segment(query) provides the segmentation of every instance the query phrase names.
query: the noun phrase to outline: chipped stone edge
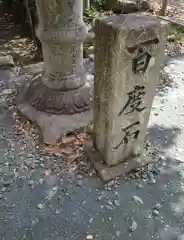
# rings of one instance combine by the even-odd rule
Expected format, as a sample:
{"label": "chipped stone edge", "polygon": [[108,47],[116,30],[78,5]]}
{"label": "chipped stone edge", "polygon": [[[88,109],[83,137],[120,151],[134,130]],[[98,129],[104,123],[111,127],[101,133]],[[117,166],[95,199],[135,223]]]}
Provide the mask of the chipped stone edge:
{"label": "chipped stone edge", "polygon": [[18,103],[18,109],[20,113],[31,121],[37,124],[37,125],[41,131],[42,137],[42,141],[46,144],[53,144],[64,135],[71,132],[75,132],[77,129],[80,133],[81,132],[85,131],[85,129],[90,123],[92,119],[93,111],[92,109],[88,111],[82,113],[70,115],[54,115],[39,111],[27,103],[21,103],[23,104]]}
{"label": "chipped stone edge", "polygon": [[84,153],[88,159],[92,162],[92,164],[96,172],[99,176],[103,183],[106,183],[116,178],[121,176],[124,177],[130,173],[140,168],[149,164],[150,164],[150,161],[144,163],[144,165],[141,165],[136,159],[136,157],[134,157],[130,158],[123,162],[117,165],[113,166],[109,166],[106,164],[104,162],[99,152],[93,149],[93,145],[92,140],[89,140],[85,143],[84,148]]}

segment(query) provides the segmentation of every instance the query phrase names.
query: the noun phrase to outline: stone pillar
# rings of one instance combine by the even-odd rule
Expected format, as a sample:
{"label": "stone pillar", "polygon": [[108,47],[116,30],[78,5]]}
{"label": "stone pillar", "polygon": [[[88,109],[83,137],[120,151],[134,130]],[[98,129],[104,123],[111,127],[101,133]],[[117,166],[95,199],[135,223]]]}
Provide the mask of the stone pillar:
{"label": "stone pillar", "polygon": [[37,35],[42,44],[44,63],[44,72],[42,76],[31,83],[27,89],[23,97],[23,100],[29,103],[38,110],[54,114],[71,114],[83,112],[91,108],[92,100],[92,85],[93,83],[86,80],[86,73],[83,66],[83,42],[87,34],[87,29],[83,21],[83,0],[37,0],[36,2],[39,20],[39,25],[37,31]]}
{"label": "stone pillar", "polygon": [[159,80],[160,66],[163,61],[165,38],[165,25],[160,23],[155,16],[144,16],[133,14],[114,16],[96,20],[95,32],[96,38],[95,55],[96,67],[95,71],[96,77],[94,91],[94,145],[101,155],[106,164],[112,166],[124,161],[135,153],[138,146],[143,143],[146,131],[153,99]]}

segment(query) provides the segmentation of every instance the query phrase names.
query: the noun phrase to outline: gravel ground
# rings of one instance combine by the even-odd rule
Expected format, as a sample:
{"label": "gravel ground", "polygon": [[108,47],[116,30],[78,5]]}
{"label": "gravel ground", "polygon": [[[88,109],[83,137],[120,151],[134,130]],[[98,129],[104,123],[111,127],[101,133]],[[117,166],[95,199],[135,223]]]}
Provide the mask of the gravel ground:
{"label": "gravel ground", "polygon": [[164,68],[164,77],[162,81],[162,84],[158,90],[158,93],[154,100],[154,102],[150,119],[149,134],[149,138],[152,140],[154,145],[155,143],[166,156],[175,158],[183,163],[184,159],[183,137],[184,135],[184,72],[183,65],[184,59],[182,55],[180,56],[171,58],[166,62],[166,66]]}
{"label": "gravel ground", "polygon": [[5,240],[30,240],[34,239],[53,240],[73,240],[94,239],[98,240],[123,239],[156,239],[167,240],[184,239],[184,202],[183,198],[184,190],[184,172],[182,139],[184,138],[184,120],[183,116],[184,98],[184,60],[183,56],[170,58],[165,67],[161,85],[158,89],[151,115],[147,137],[158,154],[153,158],[153,163],[143,170],[132,175],[126,179],[119,179],[111,182],[104,187],[99,179],[92,173],[87,174],[69,173],[62,171],[64,167],[62,156],[47,155],[38,144],[37,130],[33,127],[27,131],[20,131],[20,123],[17,119],[16,110],[11,103],[11,99],[14,99],[14,84],[7,84],[7,73],[1,79],[0,103],[1,107],[0,118],[0,224],[0,239]]}

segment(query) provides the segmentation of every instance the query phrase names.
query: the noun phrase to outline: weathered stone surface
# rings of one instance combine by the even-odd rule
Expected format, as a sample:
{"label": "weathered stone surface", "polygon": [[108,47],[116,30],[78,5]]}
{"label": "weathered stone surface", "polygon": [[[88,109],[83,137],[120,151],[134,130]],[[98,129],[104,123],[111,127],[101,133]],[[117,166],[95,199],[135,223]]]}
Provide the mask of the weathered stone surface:
{"label": "weathered stone surface", "polygon": [[3,93],[10,91],[9,92],[9,93],[12,92],[16,85],[17,86],[20,85],[16,83],[20,82],[19,83],[23,81],[25,79],[24,75],[23,77],[19,74],[20,70],[20,68],[19,67],[15,67],[13,59],[11,55],[8,55],[0,57],[0,84],[2,89],[4,88],[9,89]]}
{"label": "weathered stone surface", "polygon": [[[82,112],[88,110],[92,103],[93,91],[92,87],[93,81],[86,81],[85,85],[84,85],[77,89],[72,89],[69,91],[57,91],[54,89],[49,88],[43,84],[41,80],[40,81],[41,76],[37,76],[32,82],[28,84],[26,89],[25,94],[22,95],[22,100],[20,95],[20,102],[31,102],[31,105],[37,109],[37,110],[46,112],[47,113],[51,113],[59,115],[62,114],[73,114]],[[72,87],[72,82],[68,82],[68,88]]]}
{"label": "weathered stone surface", "polygon": [[109,167],[104,163],[101,154],[100,155],[99,151],[94,151],[93,149],[93,145],[91,141],[89,141],[85,143],[84,152],[87,157],[92,163],[97,173],[102,181],[103,182],[105,183],[110,181],[115,178],[121,176],[125,176],[131,172],[135,170],[140,166],[137,162],[135,158],[131,158],[130,160],[123,162],[118,165]]}
{"label": "weathered stone surface", "polygon": [[39,74],[42,74],[44,70],[44,63],[42,62],[41,62],[34,64],[30,64],[26,66],[25,66],[21,69],[21,73],[23,74],[35,76]]}
{"label": "weathered stone surface", "polygon": [[134,0],[107,0],[106,3],[105,8],[106,6],[106,10],[111,10],[117,13],[132,13],[137,11],[146,10],[150,8],[149,0],[138,0],[140,1]]}
{"label": "weathered stone surface", "polygon": [[86,81],[86,73],[83,64],[83,42],[87,35],[87,28],[83,21],[83,9],[82,0],[78,1],[79,0],[46,1],[40,0],[36,2],[39,20],[39,25],[37,31],[37,35],[42,44],[44,63],[44,72],[41,78],[35,80],[30,83],[29,87],[25,86],[24,94],[20,101],[26,102],[40,111],[44,111],[48,113],[59,114],[73,114],[89,110],[92,105],[92,95],[93,83]]}
{"label": "weathered stone surface", "polygon": [[0,59],[0,67],[14,67],[14,63],[13,59],[11,55],[7,55],[5,56],[1,56]]}
{"label": "weathered stone surface", "polygon": [[[51,144],[57,141],[63,134],[67,134],[68,132],[72,132],[78,129],[82,129],[86,127],[92,120],[93,116],[93,109],[84,112],[67,115],[59,115],[49,114],[43,111],[39,111],[26,102],[18,104],[18,107],[21,113],[29,119],[34,122],[36,122],[40,129],[42,134],[44,143],[49,143]],[[40,74],[43,69],[43,62],[38,64],[28,65],[21,70],[22,76],[25,78],[25,75],[31,79],[36,75],[35,79],[40,78]],[[84,65],[87,73],[87,81],[93,82],[94,76],[93,77],[94,69],[94,63],[88,59],[84,60]],[[21,87],[22,80],[20,84]],[[26,95],[23,96],[26,98]],[[28,84],[29,87],[29,81]]]}
{"label": "weathered stone surface", "polygon": [[52,144],[56,142],[62,135],[75,131],[75,130],[84,128],[91,122],[93,115],[92,109],[86,112],[69,115],[58,115],[48,114],[44,112],[41,112],[37,110],[28,104],[20,104],[18,107],[21,113],[32,121],[37,123],[37,124],[41,130],[43,139],[43,142],[47,144]]}
{"label": "weathered stone surface", "polygon": [[161,24],[154,16],[142,16],[133,14],[128,15],[114,16],[97,20],[95,29],[96,39],[96,48],[95,52],[96,64],[95,96],[94,105],[94,143],[95,147],[101,154],[107,165],[115,165],[127,159],[137,151],[137,147],[143,143],[153,98],[155,94],[156,86],[159,81],[160,66],[163,60],[164,53],[165,33],[166,28],[164,23]]}

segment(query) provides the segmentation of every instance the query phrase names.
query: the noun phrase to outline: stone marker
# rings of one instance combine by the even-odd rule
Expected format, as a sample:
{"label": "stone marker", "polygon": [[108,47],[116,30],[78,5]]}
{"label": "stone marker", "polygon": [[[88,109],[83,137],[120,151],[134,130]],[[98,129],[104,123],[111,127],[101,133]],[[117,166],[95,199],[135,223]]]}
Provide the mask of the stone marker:
{"label": "stone marker", "polygon": [[[159,22],[156,17],[133,14],[114,16],[96,20],[95,32],[96,38],[95,47],[96,75],[94,93],[94,146],[101,156],[103,161],[109,166],[114,166],[125,161],[133,155],[137,149],[144,141],[146,131],[153,99],[159,80],[160,66],[163,61],[164,51],[164,46],[166,34],[166,24]],[[122,172],[130,171],[132,167],[126,165],[130,163],[134,169],[138,166],[132,160],[122,164],[122,166],[118,165],[118,169],[113,169],[114,177]],[[100,171],[99,161],[96,166],[102,177],[106,179],[110,177],[106,174],[102,166]],[[112,168],[110,176],[113,178]],[[125,171],[125,164],[127,169]]]}

